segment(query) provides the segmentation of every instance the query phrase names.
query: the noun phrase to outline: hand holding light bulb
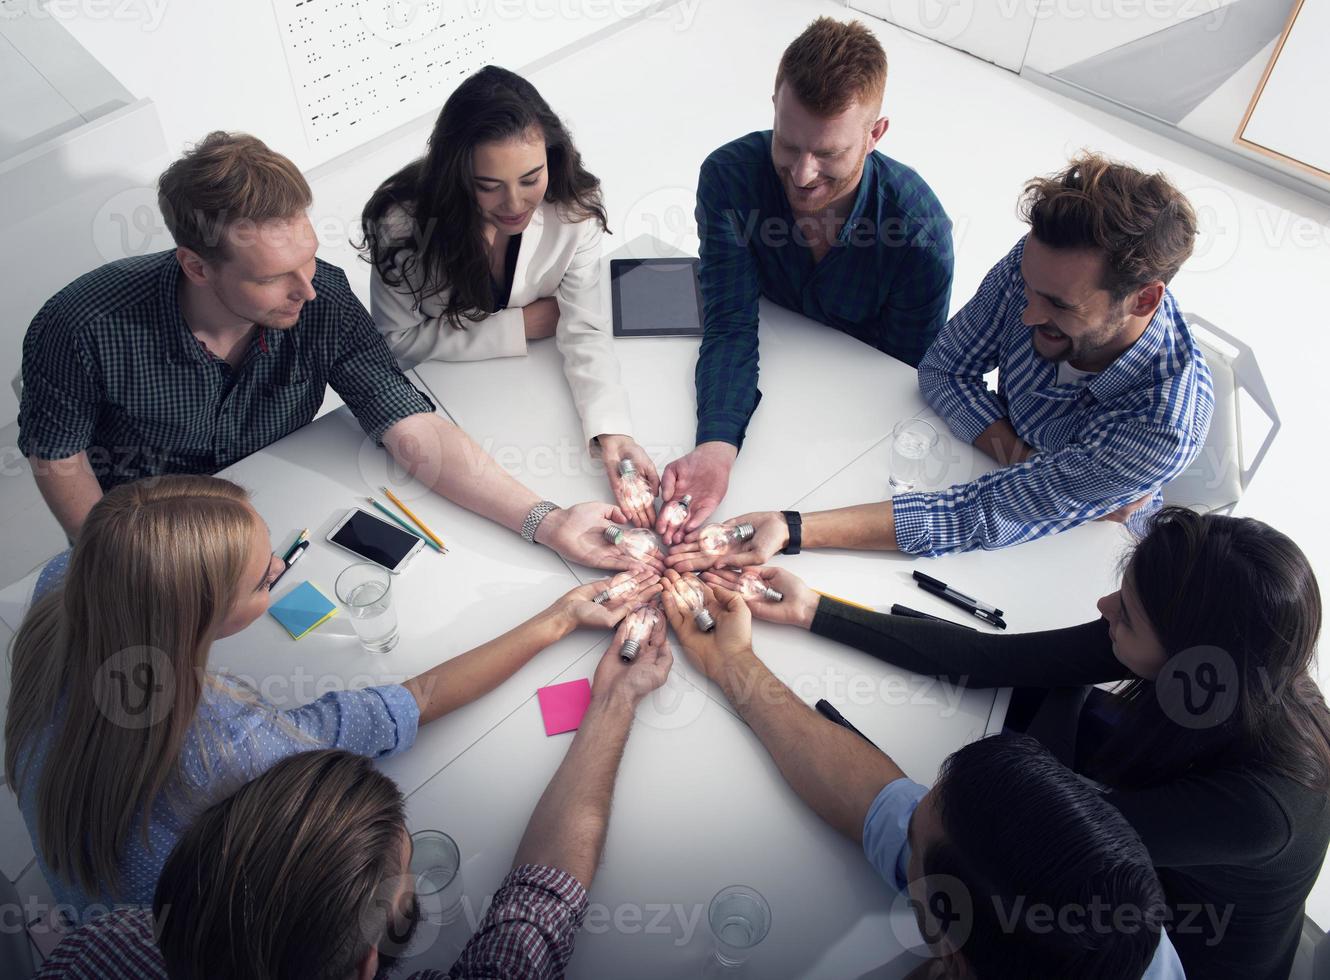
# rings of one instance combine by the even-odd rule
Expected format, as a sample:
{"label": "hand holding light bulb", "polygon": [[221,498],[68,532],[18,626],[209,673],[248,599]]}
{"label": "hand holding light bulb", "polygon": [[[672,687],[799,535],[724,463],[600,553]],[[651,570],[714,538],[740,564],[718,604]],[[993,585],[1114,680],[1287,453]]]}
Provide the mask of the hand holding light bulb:
{"label": "hand holding light bulb", "polygon": [[[664,588],[662,599],[667,620],[688,656],[707,677],[715,679],[726,663],[743,656],[752,656],[751,614],[742,596],[723,588],[714,589],[693,576],[682,576],[670,569],[662,581]],[[692,611],[694,591],[701,596],[701,609],[709,626],[703,626]]]}
{"label": "hand holding light bulb", "polygon": [[[622,573],[613,579],[591,582],[573,589],[556,601],[546,612],[560,625],[561,631],[565,634],[579,628],[614,629],[634,606],[654,599],[663,588],[658,575],[653,569],[642,567],[635,572]],[[624,590],[623,597],[616,600],[596,602],[597,598],[614,584],[627,581],[632,587]]]}
{"label": "hand holding light bulb", "polygon": [[[719,568],[703,572],[701,577],[709,585],[725,588],[743,595],[754,618],[775,623],[810,628],[822,596],[788,570],[774,566],[758,566],[743,569]],[[770,589],[784,597],[779,601],[771,601],[760,594],[755,597],[750,593]]]}
{"label": "hand holding light bulb", "polygon": [[659,582],[660,576],[655,570],[644,566],[622,573],[613,577],[606,586],[593,597],[592,602],[601,605],[618,603],[634,597],[639,592]]}
{"label": "hand holding light bulb", "polygon": [[789,543],[788,526],[781,512],[756,512],[731,519],[721,524],[708,525],[688,535],[684,542],[674,546],[666,560],[666,565],[680,572],[698,571],[721,564],[738,567],[763,564]]}
{"label": "hand holding light bulb", "polygon": [[665,619],[660,609],[653,603],[640,605],[634,608],[621,623],[616,635],[616,641],[620,658],[624,663],[631,663],[639,654],[643,648],[664,643]]}
{"label": "hand holding light bulb", "polygon": [[664,567],[664,550],[659,539],[654,532],[646,528],[627,528],[611,524],[603,530],[604,539],[618,549],[620,553],[633,562],[645,564],[662,571]]}
{"label": "hand holding light bulb", "polygon": [[679,499],[671,502],[662,509],[659,520],[662,535],[667,542],[686,522],[689,516],[692,500],[692,494],[684,494]]}
{"label": "hand holding light bulb", "polygon": [[596,440],[600,446],[611,488],[619,505],[633,525],[650,529],[656,522],[655,502],[660,483],[654,466],[649,456],[630,436],[610,434],[598,436]]}

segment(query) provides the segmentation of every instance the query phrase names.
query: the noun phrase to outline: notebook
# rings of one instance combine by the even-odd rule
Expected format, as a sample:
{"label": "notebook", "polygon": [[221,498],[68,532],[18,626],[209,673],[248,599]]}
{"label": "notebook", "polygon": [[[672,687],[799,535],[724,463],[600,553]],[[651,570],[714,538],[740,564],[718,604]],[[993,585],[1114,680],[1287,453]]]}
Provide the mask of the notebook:
{"label": "notebook", "polygon": [[303,581],[270,606],[269,612],[288,632],[294,639],[298,639],[337,613],[337,606],[309,581]]}

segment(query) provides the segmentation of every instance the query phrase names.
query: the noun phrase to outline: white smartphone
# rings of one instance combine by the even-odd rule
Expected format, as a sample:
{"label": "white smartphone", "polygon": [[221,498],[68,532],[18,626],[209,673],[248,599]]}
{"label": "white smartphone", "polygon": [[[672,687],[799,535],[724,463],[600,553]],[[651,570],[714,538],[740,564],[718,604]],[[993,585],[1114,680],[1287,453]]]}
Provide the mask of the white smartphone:
{"label": "white smartphone", "polygon": [[367,561],[377,564],[394,573],[399,572],[425,546],[422,539],[379,517],[358,508],[353,508],[341,519],[327,536],[327,540]]}

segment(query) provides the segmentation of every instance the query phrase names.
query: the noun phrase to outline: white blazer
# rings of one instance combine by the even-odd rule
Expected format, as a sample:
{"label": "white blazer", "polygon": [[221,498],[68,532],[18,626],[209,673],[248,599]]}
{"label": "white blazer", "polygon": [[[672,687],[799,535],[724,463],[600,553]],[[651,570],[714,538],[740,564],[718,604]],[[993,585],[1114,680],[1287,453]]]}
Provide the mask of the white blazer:
{"label": "white blazer", "polygon": [[[560,312],[554,341],[564,361],[564,371],[588,442],[600,434],[632,434],[628,395],[620,380],[620,372],[601,292],[601,228],[595,220],[567,221],[557,204],[542,201],[522,235],[508,307],[460,330],[452,326],[443,314],[449,294],[447,289],[416,303],[407,282],[397,287],[388,286],[376,268],[371,276],[371,311],[375,325],[404,369],[426,360],[462,361],[525,355],[527,351],[522,307],[538,299],[555,296]],[[387,214],[388,233],[406,238],[412,233],[406,213],[398,208]],[[416,268],[409,284],[417,286],[423,274]],[[402,252],[396,262],[399,273],[408,253]]]}

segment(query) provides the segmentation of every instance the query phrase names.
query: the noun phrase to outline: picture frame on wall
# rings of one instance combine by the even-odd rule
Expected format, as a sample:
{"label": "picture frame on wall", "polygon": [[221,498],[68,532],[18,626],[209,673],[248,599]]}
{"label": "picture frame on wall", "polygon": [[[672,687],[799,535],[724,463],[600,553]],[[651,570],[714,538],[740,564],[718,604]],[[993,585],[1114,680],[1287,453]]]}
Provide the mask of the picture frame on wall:
{"label": "picture frame on wall", "polygon": [[1330,184],[1330,128],[1323,125],[1324,106],[1330,102],[1330,60],[1325,57],[1325,38],[1330,36],[1330,0],[1295,0],[1284,28],[1234,136],[1234,143]]}

